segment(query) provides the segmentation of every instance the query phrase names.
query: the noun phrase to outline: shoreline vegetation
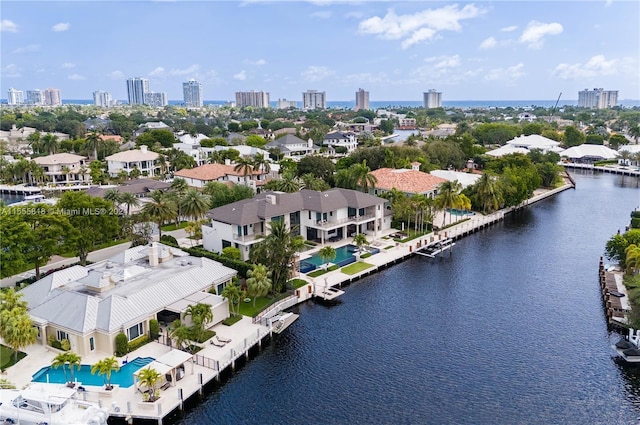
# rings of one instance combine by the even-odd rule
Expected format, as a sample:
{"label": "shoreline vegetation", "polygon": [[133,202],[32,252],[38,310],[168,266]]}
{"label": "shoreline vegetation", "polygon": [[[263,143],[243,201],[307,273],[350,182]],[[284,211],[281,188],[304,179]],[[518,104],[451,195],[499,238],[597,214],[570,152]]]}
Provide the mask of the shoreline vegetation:
{"label": "shoreline vegetation", "polygon": [[[607,241],[605,248],[606,257],[610,260],[616,262],[616,266],[609,266],[608,272],[617,273],[621,273],[623,277],[623,282],[630,304],[630,310],[625,316],[627,326],[636,329],[640,329],[640,210],[636,209],[630,213],[630,223],[625,228],[624,232],[619,231]],[[622,326],[622,322],[616,321],[614,324]]]}

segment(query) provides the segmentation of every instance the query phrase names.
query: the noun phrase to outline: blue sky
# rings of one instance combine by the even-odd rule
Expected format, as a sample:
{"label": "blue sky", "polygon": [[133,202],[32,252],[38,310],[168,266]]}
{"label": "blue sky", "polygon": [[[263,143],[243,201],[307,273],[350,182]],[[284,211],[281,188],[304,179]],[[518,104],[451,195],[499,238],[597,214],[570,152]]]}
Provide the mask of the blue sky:
{"label": "blue sky", "polygon": [[359,86],[370,92],[370,100],[421,100],[423,91],[434,88],[443,93],[443,100],[531,100],[554,99],[563,91],[562,99],[576,99],[579,89],[599,87],[619,91],[619,99],[640,99],[640,1],[487,1],[465,2],[404,1],[210,1],[42,1],[1,1],[1,98],[5,98],[9,86],[20,90],[60,88],[64,99],[90,99],[94,90],[108,90],[116,99],[126,99],[126,78],[137,76],[149,78],[151,91],[167,92],[170,99],[182,99],[182,82],[194,77],[202,82],[205,100],[233,99],[236,91],[261,90],[270,92],[271,99],[301,100],[301,93],[309,88],[327,92],[327,100],[353,100]]}

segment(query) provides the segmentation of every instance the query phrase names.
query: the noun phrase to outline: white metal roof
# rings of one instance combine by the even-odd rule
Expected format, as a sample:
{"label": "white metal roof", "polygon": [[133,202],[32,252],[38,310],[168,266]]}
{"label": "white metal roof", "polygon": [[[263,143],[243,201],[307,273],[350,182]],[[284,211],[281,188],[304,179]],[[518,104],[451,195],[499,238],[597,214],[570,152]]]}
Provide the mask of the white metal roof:
{"label": "white metal roof", "polygon": [[617,152],[607,147],[600,145],[581,144],[581,145],[572,147],[565,150],[560,153],[561,157],[576,158],[583,158],[587,157],[596,158],[609,159],[613,159],[617,157]]}

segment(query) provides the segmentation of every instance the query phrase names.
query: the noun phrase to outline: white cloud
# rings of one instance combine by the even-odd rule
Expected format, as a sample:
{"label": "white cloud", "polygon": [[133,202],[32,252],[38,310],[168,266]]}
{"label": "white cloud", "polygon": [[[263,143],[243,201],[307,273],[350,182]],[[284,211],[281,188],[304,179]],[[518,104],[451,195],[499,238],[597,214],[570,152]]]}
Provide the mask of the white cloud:
{"label": "white cloud", "polygon": [[75,73],[70,75],[67,77],[69,80],[84,80],[87,78],[79,74]]}
{"label": "white cloud", "polygon": [[518,29],[518,26],[516,25],[512,25],[514,26],[509,26],[501,28],[500,31],[505,32],[510,32],[514,31]]}
{"label": "white cloud", "polygon": [[14,64],[9,64],[7,65],[1,69],[1,73],[0,73],[3,78],[17,78],[21,77],[21,68]]}
{"label": "white cloud", "polygon": [[406,49],[412,45],[422,41],[434,39],[440,31],[458,31],[462,29],[460,21],[479,16],[486,12],[472,4],[466,5],[462,8],[456,4],[444,6],[438,9],[429,9],[412,14],[398,15],[390,8],[384,17],[375,16],[364,20],[359,23],[359,32],[363,34],[372,34],[384,39],[396,40],[403,39],[402,47]]}
{"label": "white cloud", "polygon": [[479,49],[484,50],[490,49],[494,48],[497,44],[496,38],[492,37],[486,38],[488,39],[483,40],[481,44],[479,45]]}
{"label": "white cloud", "polygon": [[535,21],[531,21],[521,35],[519,39],[520,42],[528,44],[528,47],[534,49],[538,49],[542,47],[544,41],[544,37],[548,35],[556,35],[563,32],[563,26],[558,23],[543,23]]}
{"label": "white cloud", "polygon": [[162,67],[156,67],[154,70],[149,73],[149,76],[156,77],[160,77],[164,75],[165,69]]}
{"label": "white cloud", "polygon": [[61,68],[66,69],[70,69],[75,67],[76,65],[73,63],[66,62],[61,65]]}
{"label": "white cloud", "polygon": [[267,64],[267,62],[266,60],[261,58],[262,59],[254,60],[245,59],[244,62],[246,64],[257,66],[262,66]]}
{"label": "white cloud", "polygon": [[70,27],[70,23],[58,23],[52,27],[52,30],[55,32],[62,32],[67,31]]}
{"label": "white cloud", "polygon": [[118,70],[115,70],[113,71],[107,75],[110,78],[114,80],[121,80],[125,78],[124,74],[122,71]]}
{"label": "white cloud", "polygon": [[343,82],[347,84],[370,84],[383,83],[388,82],[388,77],[386,73],[382,72],[375,74],[366,72],[364,73],[348,74],[343,78]]}
{"label": "white cloud", "polygon": [[233,75],[233,78],[236,80],[242,81],[246,80],[247,77],[246,72],[247,71],[243,70],[242,71]]}
{"label": "white cloud", "polygon": [[459,67],[461,63],[459,55],[455,55],[449,56],[443,55],[441,56],[428,57],[424,59],[425,62],[433,64],[432,67],[436,69],[449,68]]}
{"label": "white cloud", "polygon": [[7,19],[4,19],[0,21],[0,31],[3,32],[18,32],[18,25],[12,21]]}
{"label": "white cloud", "polygon": [[320,81],[335,75],[335,71],[331,70],[324,66],[309,66],[306,70],[302,72],[302,75],[306,80],[311,82]]}
{"label": "white cloud", "polygon": [[311,17],[316,19],[320,19],[322,20],[331,18],[332,14],[332,12],[330,11],[316,11],[318,12],[313,12],[311,15]]}
{"label": "white cloud", "polygon": [[170,71],[170,75],[176,76],[187,75],[196,73],[199,69],[199,65],[195,64],[192,65],[184,69],[173,69]]}
{"label": "white cloud", "polygon": [[39,51],[40,47],[40,45],[36,44],[32,44],[25,46],[16,48],[11,52],[17,54],[34,52]]}
{"label": "white cloud", "polygon": [[212,69],[202,74],[202,78],[206,80],[214,82],[218,82],[221,81],[218,76],[218,74],[216,70]]}
{"label": "white cloud", "polygon": [[523,63],[517,63],[519,64],[510,67],[504,68],[495,68],[488,71],[485,75],[484,79],[487,81],[500,81],[506,84],[511,84],[521,77],[525,75],[523,71],[524,65]]}
{"label": "white cloud", "polygon": [[561,63],[553,70],[553,75],[561,79],[569,80],[570,79],[585,79],[598,76],[611,75],[616,73],[618,66],[618,62],[616,59],[606,60],[605,55],[597,55],[592,57],[585,63],[577,63],[573,64]]}

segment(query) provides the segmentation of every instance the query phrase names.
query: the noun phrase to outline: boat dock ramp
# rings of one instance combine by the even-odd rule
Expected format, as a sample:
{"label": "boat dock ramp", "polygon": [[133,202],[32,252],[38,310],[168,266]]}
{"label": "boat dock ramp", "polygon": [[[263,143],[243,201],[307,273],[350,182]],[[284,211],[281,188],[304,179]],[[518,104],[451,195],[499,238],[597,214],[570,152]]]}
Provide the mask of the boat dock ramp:
{"label": "boat dock ramp", "polygon": [[607,315],[608,323],[613,326],[625,328],[629,326],[626,315],[631,309],[626,288],[623,282],[623,272],[616,267],[605,265],[601,256],[599,263],[599,278],[603,299],[605,310]]}

